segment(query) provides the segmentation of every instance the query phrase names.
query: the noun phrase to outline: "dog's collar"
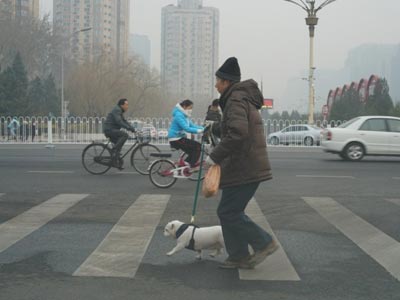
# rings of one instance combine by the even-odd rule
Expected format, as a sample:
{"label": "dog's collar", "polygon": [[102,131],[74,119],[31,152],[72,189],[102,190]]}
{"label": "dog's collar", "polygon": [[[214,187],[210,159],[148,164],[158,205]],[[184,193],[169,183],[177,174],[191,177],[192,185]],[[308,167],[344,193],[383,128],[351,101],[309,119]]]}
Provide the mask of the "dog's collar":
{"label": "dog's collar", "polygon": [[175,233],[177,240],[180,237],[189,226],[189,224],[182,224],[178,229],[176,232],[176,235]]}
{"label": "dog's collar", "polygon": [[177,239],[190,227],[188,226],[192,226],[196,228],[197,228],[199,227],[193,224],[182,224],[178,229],[175,234]]}

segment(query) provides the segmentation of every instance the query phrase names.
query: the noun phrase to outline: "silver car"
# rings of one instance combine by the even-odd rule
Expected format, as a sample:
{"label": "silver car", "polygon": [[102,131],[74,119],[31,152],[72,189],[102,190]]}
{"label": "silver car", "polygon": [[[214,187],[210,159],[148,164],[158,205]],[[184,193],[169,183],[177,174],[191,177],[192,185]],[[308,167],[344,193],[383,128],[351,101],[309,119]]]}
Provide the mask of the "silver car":
{"label": "silver car", "polygon": [[279,131],[272,133],[268,135],[268,143],[273,145],[286,144],[284,145],[295,144],[301,144],[307,146],[319,145],[322,131],[322,129],[315,126],[309,125],[305,125],[299,124],[301,125],[291,125]]}

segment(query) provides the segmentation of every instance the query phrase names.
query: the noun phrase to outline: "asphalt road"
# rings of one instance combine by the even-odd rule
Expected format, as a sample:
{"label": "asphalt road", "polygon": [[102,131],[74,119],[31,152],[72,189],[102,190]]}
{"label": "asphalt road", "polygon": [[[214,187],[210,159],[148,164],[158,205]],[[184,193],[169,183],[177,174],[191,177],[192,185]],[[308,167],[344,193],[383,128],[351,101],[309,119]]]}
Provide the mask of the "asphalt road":
{"label": "asphalt road", "polygon": [[[0,299],[66,299],[216,299],[220,300],[249,299],[346,299],[379,300],[400,299],[400,158],[380,157],[368,157],[357,163],[341,161],[338,156],[324,153],[317,148],[270,147],[269,153],[274,179],[262,184],[255,196],[254,217],[260,222],[269,226],[281,245],[280,252],[269,257],[270,263],[251,274],[247,272],[219,269],[218,265],[226,256],[212,258],[207,255],[199,262],[192,251],[185,250],[171,257],[165,255],[176,243],[163,235],[163,226],[174,218],[189,222],[191,213],[195,183],[181,180],[170,189],[161,190],[153,186],[147,177],[139,175],[130,168],[121,171],[113,170],[102,176],[89,175],[80,165],[80,156],[83,145],[57,145],[55,149],[47,149],[42,145],[0,145]],[[215,213],[219,198],[200,198],[195,222],[202,227],[219,224]],[[99,265],[113,261],[110,273],[100,273]],[[150,230],[145,235],[143,228]]]}

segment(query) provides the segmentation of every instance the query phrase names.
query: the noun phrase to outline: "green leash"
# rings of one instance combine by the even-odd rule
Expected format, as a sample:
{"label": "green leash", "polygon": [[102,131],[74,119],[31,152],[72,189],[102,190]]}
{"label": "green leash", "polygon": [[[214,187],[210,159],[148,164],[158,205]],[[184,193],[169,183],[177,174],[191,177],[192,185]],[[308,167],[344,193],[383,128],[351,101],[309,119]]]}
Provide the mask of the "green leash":
{"label": "green leash", "polygon": [[200,165],[200,166],[197,183],[194,200],[192,212],[191,219],[190,223],[193,224],[194,222],[197,204],[198,197],[200,188],[202,171],[203,166],[204,150],[204,140],[202,136],[201,152]]}

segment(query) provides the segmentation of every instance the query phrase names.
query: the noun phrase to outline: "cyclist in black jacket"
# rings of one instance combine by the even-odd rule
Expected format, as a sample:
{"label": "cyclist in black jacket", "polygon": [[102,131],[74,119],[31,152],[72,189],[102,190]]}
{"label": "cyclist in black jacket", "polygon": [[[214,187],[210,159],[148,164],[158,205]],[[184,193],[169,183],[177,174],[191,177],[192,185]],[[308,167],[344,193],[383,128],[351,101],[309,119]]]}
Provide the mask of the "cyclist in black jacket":
{"label": "cyclist in black jacket", "polygon": [[115,144],[113,155],[113,163],[117,164],[120,156],[120,152],[124,144],[129,136],[125,131],[121,131],[121,128],[123,128],[133,132],[135,132],[135,128],[128,123],[125,119],[123,113],[128,110],[128,100],[124,98],[119,100],[118,103],[108,115],[104,124],[103,131],[106,137],[110,138],[111,142]]}

